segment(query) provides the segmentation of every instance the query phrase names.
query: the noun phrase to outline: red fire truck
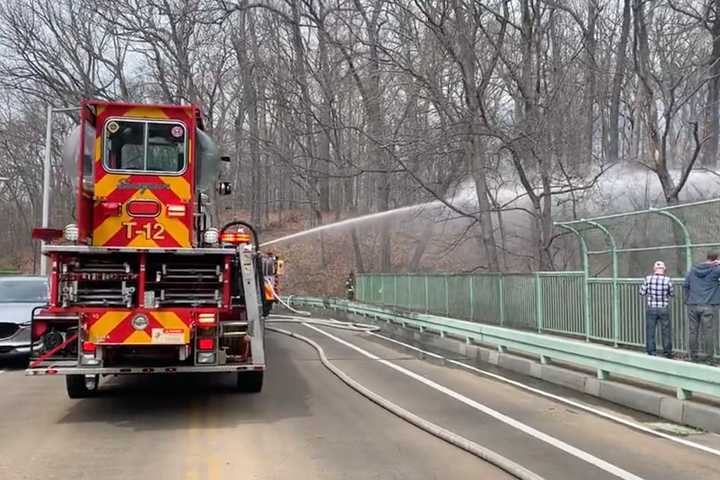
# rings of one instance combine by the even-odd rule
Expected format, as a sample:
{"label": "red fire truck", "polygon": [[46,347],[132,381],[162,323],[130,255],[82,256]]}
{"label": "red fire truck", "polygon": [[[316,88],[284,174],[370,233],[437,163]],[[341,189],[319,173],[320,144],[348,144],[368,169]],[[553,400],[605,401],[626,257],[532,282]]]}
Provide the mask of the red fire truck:
{"label": "red fire truck", "polygon": [[258,237],[252,226],[239,220],[220,227],[211,225],[211,200],[215,194],[229,194],[230,184],[217,181],[221,157],[213,140],[205,133],[199,108],[191,105],[141,105],[90,100],[81,102],[79,125],[67,139],[63,152],[64,166],[76,181],[76,222],[60,229],[34,229],[33,237],[49,242],[42,248],[51,265],[49,305],[34,310],[31,325],[33,344],[28,375],[66,375],[67,392],[71,399],[95,395],[102,377],[108,375],[195,372],[234,372],[240,391],[260,392],[265,368],[263,325],[274,299],[279,262],[276,257],[258,252]]}

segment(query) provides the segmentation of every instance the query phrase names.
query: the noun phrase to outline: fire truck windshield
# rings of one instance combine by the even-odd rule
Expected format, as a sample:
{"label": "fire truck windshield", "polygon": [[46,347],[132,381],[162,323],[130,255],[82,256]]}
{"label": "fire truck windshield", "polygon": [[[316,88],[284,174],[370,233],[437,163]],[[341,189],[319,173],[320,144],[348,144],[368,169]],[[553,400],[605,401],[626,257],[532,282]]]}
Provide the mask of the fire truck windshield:
{"label": "fire truck windshield", "polygon": [[119,119],[112,119],[106,123],[104,131],[104,159],[105,167],[111,171],[121,171],[131,173],[161,173],[174,174],[182,172],[185,167],[186,145],[186,129],[181,123],[171,122],[160,122]]}

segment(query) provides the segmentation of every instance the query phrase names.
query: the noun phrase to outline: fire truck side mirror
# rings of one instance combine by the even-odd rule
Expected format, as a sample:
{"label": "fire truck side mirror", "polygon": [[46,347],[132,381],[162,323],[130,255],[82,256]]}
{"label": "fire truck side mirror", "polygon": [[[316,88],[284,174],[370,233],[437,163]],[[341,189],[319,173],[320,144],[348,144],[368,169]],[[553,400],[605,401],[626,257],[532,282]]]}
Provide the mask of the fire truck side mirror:
{"label": "fire truck side mirror", "polygon": [[217,193],[220,195],[228,195],[232,193],[232,188],[230,183],[228,182],[218,182],[217,187]]}
{"label": "fire truck side mirror", "polygon": [[220,159],[221,161],[226,162],[231,162],[231,157],[229,156],[221,156]]}

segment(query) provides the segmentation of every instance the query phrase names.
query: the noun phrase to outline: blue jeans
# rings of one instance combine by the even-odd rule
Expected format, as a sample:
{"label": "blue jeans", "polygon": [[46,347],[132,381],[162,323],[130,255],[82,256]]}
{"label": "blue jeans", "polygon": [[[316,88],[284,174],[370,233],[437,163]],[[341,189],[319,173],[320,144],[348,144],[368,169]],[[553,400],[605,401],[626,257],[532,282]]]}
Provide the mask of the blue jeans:
{"label": "blue jeans", "polygon": [[649,355],[656,355],[656,332],[658,325],[661,327],[661,336],[664,355],[669,358],[672,356],[672,325],[670,317],[670,312],[669,308],[664,308],[646,307],[646,350]]}

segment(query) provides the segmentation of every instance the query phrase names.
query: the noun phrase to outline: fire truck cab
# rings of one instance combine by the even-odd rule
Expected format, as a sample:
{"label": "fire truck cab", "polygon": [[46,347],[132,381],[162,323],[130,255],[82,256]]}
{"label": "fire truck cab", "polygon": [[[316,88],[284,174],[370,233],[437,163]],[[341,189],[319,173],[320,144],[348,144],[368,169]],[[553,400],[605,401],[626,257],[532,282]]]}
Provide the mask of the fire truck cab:
{"label": "fire truck cab", "polygon": [[278,260],[258,251],[259,239],[252,226],[239,220],[223,226],[212,225],[211,200],[215,193],[229,193],[229,184],[217,182],[220,157],[214,141],[205,133],[199,108],[191,105],[140,105],[89,100],[81,103],[80,124],[68,138],[63,150],[64,165],[74,182],[77,194],[75,222],[61,229],[35,229],[32,236],[49,242],[42,248],[51,263],[49,305],[34,310],[31,322],[33,344],[28,375],[65,375],[70,398],[93,396],[103,375],[197,372],[235,372],[239,390],[251,392],[261,391],[265,366],[263,323],[274,301]]}

